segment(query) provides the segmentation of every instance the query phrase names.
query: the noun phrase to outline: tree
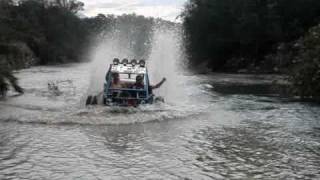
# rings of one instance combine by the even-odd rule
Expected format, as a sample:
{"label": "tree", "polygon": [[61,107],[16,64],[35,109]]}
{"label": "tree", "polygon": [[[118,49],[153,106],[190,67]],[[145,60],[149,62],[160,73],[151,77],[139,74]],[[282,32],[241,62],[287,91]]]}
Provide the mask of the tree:
{"label": "tree", "polygon": [[[204,62],[209,62],[210,67],[214,70],[225,70],[229,68],[227,64],[235,65],[235,68],[245,68],[250,65],[257,66],[263,61],[266,55],[275,51],[278,44],[284,42],[290,42],[300,37],[311,27],[317,24],[320,19],[320,1],[314,0],[308,0],[304,1],[300,0],[189,0],[182,15],[185,32],[185,40],[189,57],[192,64],[200,64]],[[243,63],[239,62],[244,59]]]}
{"label": "tree", "polygon": [[294,60],[296,65],[293,66],[292,73],[290,73],[291,80],[294,93],[302,98],[310,98],[316,100],[320,102],[320,25],[310,28],[310,31],[294,45],[298,48],[298,53]]}
{"label": "tree", "polygon": [[85,3],[75,0],[54,0],[52,3],[52,5],[55,5],[61,8],[63,8],[74,13],[76,13],[82,10],[83,10],[84,4]]}

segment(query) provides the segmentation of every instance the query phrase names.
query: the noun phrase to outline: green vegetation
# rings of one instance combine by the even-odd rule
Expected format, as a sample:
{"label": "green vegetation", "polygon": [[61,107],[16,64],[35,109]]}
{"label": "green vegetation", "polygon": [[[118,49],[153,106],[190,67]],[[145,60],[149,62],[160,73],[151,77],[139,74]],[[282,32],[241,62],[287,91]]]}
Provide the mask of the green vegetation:
{"label": "green vegetation", "polygon": [[85,46],[87,33],[82,22],[75,13],[82,8],[83,4],[74,0],[70,1],[54,0],[56,1],[46,1],[34,0],[14,2],[10,0],[5,0],[0,5],[0,12],[2,12],[0,24],[1,29],[0,32],[0,43],[24,42],[33,52],[34,56],[38,58],[40,64],[48,64],[65,62],[70,61],[79,61],[80,54],[79,53]]}
{"label": "green vegetation", "polygon": [[297,54],[294,58],[294,63],[292,70],[290,74],[293,88],[295,94],[305,99],[311,99],[320,102],[320,25],[312,28],[304,37],[297,41],[295,45]]}
{"label": "green vegetation", "polygon": [[272,63],[267,61],[266,56],[275,52],[279,44],[293,41],[300,37],[311,27],[319,24],[320,10],[320,1],[316,0],[191,0],[185,5],[185,10],[183,14],[187,48],[191,60],[191,64],[209,63],[209,66],[214,70],[220,70],[224,71],[231,70],[238,70],[244,68],[257,67]]}
{"label": "green vegetation", "polygon": [[320,1],[316,0],[189,0],[182,15],[185,32],[185,42],[190,61],[191,66],[206,64],[214,71],[253,72],[258,73],[275,72],[279,72],[288,74],[292,83],[292,89],[293,93],[303,98],[310,98],[320,101],[320,59],[320,27],[316,25],[320,24]]}

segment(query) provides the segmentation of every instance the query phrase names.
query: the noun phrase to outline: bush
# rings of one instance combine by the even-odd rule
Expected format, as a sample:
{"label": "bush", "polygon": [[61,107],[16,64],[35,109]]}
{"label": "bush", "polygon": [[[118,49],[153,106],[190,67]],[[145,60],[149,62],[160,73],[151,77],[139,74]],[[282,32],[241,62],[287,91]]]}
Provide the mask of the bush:
{"label": "bush", "polygon": [[7,3],[3,2],[0,3],[0,43],[5,44],[15,42],[22,42],[28,45],[28,46],[39,59],[40,64],[50,64],[80,61],[81,53],[84,49],[88,47],[88,43],[89,29],[86,27],[84,22],[77,16],[76,12],[82,8],[83,4],[75,0],[65,1],[56,0],[52,1],[45,0],[41,1],[37,0],[24,0],[14,1],[17,3],[12,3],[12,1],[7,0]]}
{"label": "bush", "polygon": [[260,66],[263,61],[266,61],[265,56],[276,51],[278,43],[286,43],[294,41],[303,35],[311,27],[317,25],[320,15],[320,0],[274,0],[270,1],[266,0],[189,0],[182,15],[185,32],[186,48],[192,65],[195,64],[203,64],[204,61],[208,61],[210,67],[214,70],[218,70],[223,71],[228,70],[228,67],[235,68],[246,68],[246,66]]}
{"label": "bush", "polygon": [[298,54],[294,60],[295,64],[296,63],[292,69],[291,76],[291,80],[293,84],[292,88],[295,94],[305,99],[312,99],[320,102],[320,25],[312,28],[305,36],[299,40],[296,44],[299,50]]}

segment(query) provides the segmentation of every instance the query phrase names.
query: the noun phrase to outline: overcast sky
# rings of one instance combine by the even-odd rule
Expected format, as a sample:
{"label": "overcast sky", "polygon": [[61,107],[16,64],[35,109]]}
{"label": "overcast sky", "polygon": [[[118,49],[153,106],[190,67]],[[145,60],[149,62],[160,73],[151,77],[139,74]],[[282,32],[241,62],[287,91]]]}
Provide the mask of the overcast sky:
{"label": "overcast sky", "polygon": [[120,15],[126,13],[135,13],[139,15],[158,17],[168,20],[172,21],[176,21],[176,17],[181,13],[184,3],[188,0],[80,0],[85,3],[85,9],[84,14],[87,16],[94,16],[100,13],[105,14],[111,14]]}

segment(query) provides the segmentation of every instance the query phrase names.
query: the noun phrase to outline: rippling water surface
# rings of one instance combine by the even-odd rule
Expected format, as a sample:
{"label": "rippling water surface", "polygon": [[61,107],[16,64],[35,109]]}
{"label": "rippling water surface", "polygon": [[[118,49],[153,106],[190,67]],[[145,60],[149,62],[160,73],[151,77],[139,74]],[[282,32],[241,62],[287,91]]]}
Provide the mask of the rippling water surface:
{"label": "rippling water surface", "polygon": [[[0,101],[0,179],[148,179],[320,179],[320,106],[311,104],[291,102],[285,99],[263,95],[228,93],[221,91],[215,91],[215,83],[209,79],[223,79],[227,75],[201,76],[184,76],[188,81],[179,85],[185,88],[187,100],[182,103],[169,102],[135,109],[98,107],[85,107],[81,105],[88,88],[89,70],[85,64],[60,67],[36,67],[16,73],[21,80],[21,85],[27,89],[25,95],[16,97],[12,96],[5,101]],[[47,82],[55,82],[59,87],[59,93],[48,90]]]}

